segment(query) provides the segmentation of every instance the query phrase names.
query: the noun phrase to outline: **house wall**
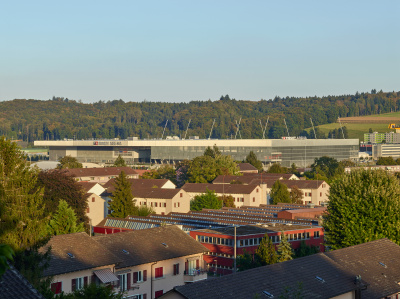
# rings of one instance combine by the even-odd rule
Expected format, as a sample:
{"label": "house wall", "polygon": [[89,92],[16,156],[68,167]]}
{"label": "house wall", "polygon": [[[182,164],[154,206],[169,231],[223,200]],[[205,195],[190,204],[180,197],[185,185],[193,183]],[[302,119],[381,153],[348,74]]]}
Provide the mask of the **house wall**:
{"label": "house wall", "polygon": [[[77,182],[78,181],[82,181],[95,182],[101,184],[103,184],[109,181],[110,179],[115,178],[119,175],[113,175],[111,176],[94,176],[92,177],[88,176],[76,177]],[[131,178],[135,179],[139,178],[139,175],[137,174],[131,174],[127,175],[127,178]]]}
{"label": "house wall", "polygon": [[[226,192],[222,193],[217,193],[215,194],[219,197],[224,195],[227,196],[231,196],[235,199],[234,203],[236,207],[249,206],[255,206],[257,207],[265,201],[266,202],[267,201],[263,199],[263,193],[262,188],[258,187],[257,188],[252,191],[252,192],[248,194],[238,193],[230,193]],[[187,192],[189,195],[191,200],[192,199],[198,195],[204,194],[205,193],[197,192]],[[258,192],[256,191],[258,188]]]}
{"label": "house wall", "polygon": [[[172,289],[175,286],[184,284],[185,280],[185,262],[189,259],[199,260],[200,266],[203,259],[202,254],[194,254],[196,255],[191,255],[168,260],[158,261],[159,262],[145,264],[132,267],[120,268],[116,270],[116,276],[120,272],[127,273],[131,273],[131,289],[127,291],[126,296],[131,296],[139,294],[147,294],[147,299],[154,298],[156,292],[161,290],[165,293]],[[133,273],[139,271],[143,271],[147,270],[147,280],[142,282],[133,283]],[[159,278],[155,278],[155,268],[163,267],[163,276]],[[174,264],[179,264],[179,274],[174,275]],[[203,276],[199,276],[199,278],[206,279],[206,274]],[[152,292],[153,297],[149,296]]]}
{"label": "house wall", "polygon": [[190,197],[188,193],[183,190],[182,190],[171,199],[149,198],[140,198],[136,197],[136,205],[139,206],[146,205],[152,208],[156,214],[163,214],[165,215],[171,212],[186,213],[190,211]]}
{"label": "house wall", "polygon": [[351,292],[350,292],[337,296],[330,298],[333,299],[355,299],[355,292],[353,291]]}
{"label": "house wall", "polygon": [[107,265],[109,266],[105,266],[93,268],[85,270],[67,273],[53,276],[52,284],[53,283],[58,282],[62,282],[61,292],[62,291],[68,293],[72,292],[72,279],[74,279],[82,277],[88,277],[88,283],[90,283],[92,278],[93,272],[94,271],[102,269],[107,269],[107,268],[114,272],[114,265]]}
{"label": "house wall", "polygon": [[92,226],[96,225],[104,219],[107,215],[106,204],[105,200],[101,197],[94,193],[93,193],[89,195],[87,199],[88,203],[88,209],[86,214],[89,218],[91,220],[91,224]]}

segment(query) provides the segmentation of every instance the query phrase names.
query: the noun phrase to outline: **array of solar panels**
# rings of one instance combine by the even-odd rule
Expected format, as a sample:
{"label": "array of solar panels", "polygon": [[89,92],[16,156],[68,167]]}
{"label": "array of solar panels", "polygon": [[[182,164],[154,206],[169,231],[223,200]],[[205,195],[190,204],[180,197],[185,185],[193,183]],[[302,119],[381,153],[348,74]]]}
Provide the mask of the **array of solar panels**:
{"label": "array of solar panels", "polygon": [[[105,223],[106,227],[130,229],[134,230],[143,229],[169,224],[181,225],[184,231],[209,228],[213,229],[216,228],[236,225],[277,223],[284,224],[313,225],[317,225],[317,222],[309,220],[295,220],[281,219],[276,217],[278,211],[285,209],[289,209],[281,206],[265,206],[267,207],[224,208],[220,210],[212,210],[192,211],[188,213],[180,213],[174,212],[167,215],[163,215],[153,214],[146,217],[142,216],[129,216],[125,219],[107,219]],[[299,207],[290,207],[294,209]]]}

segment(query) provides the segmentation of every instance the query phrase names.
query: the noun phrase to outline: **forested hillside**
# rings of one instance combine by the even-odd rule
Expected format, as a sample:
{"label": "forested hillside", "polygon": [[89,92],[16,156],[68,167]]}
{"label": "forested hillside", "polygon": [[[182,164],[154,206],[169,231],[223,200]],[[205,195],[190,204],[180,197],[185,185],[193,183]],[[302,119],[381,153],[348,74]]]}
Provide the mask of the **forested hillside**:
{"label": "forested hillside", "polygon": [[236,130],[236,122],[241,118],[240,130],[241,138],[262,138],[262,130],[260,124],[260,119],[264,126],[269,116],[266,138],[279,138],[287,135],[284,123],[285,118],[291,136],[305,135],[304,128],[311,127],[310,118],[312,118],[315,126],[328,123],[336,122],[338,117],[344,117],[377,114],[398,111],[400,107],[400,92],[377,92],[373,90],[369,93],[357,93],[352,95],[300,98],[289,97],[283,98],[278,97],[269,101],[242,101],[223,96],[217,101],[197,101],[186,103],[139,102],[126,102],[119,100],[86,104],[62,98],[56,98],[46,101],[17,99],[12,101],[0,102],[0,135],[28,141],[47,139],[51,140],[67,138],[85,139],[90,138],[113,138],[118,137],[123,139],[129,136],[137,136],[141,138],[160,138],[167,119],[168,123],[164,136],[172,135],[183,136],[190,118],[191,121],[187,136],[197,135],[201,138],[208,138],[214,118],[215,123],[211,138],[230,138],[235,136]]}

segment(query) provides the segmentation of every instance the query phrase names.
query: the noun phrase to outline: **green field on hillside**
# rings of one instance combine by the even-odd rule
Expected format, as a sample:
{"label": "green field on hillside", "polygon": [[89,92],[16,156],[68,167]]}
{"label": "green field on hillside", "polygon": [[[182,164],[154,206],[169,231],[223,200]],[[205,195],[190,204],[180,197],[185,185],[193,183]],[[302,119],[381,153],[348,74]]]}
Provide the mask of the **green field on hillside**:
{"label": "green field on hillside", "polygon": [[[364,123],[366,124],[352,123],[347,124],[342,122],[342,126],[346,126],[346,127],[348,131],[348,138],[351,139],[356,138],[354,139],[359,139],[360,141],[364,141],[364,133],[368,133],[370,128],[375,132],[375,131],[381,133],[395,131],[388,128],[388,124],[374,124]],[[330,123],[332,124],[328,124],[317,126],[321,132],[325,133],[327,137],[330,130],[331,131],[335,129],[339,129],[340,127],[339,123]],[[305,130],[309,131],[308,132],[312,131],[312,128],[309,128]]]}
{"label": "green field on hillside", "polygon": [[[388,132],[396,132],[392,129],[388,128],[390,121],[386,123],[370,123],[368,119],[372,117],[392,118],[399,117],[399,122],[396,124],[400,125],[400,111],[398,112],[388,113],[384,114],[380,114],[364,116],[356,117],[361,120],[365,119],[365,123],[346,123],[346,118],[341,118],[342,126],[346,126],[348,133],[348,138],[351,139],[355,138],[361,140],[359,141],[364,141],[364,133],[368,133],[370,128],[375,132],[383,133]],[[325,133],[326,137],[330,131],[341,128],[340,127],[339,123],[333,123],[317,126],[321,132]],[[312,133],[312,128],[308,128],[307,131]]]}
{"label": "green field on hillside", "polygon": [[400,111],[396,112],[395,112],[383,114],[377,114],[366,116],[361,116],[358,118],[370,117],[398,117],[400,118]]}

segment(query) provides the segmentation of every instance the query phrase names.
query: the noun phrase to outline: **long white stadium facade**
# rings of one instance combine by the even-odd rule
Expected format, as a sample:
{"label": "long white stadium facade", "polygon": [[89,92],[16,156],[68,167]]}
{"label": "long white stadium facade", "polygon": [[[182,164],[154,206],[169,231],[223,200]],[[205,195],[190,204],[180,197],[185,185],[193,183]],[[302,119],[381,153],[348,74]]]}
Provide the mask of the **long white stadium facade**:
{"label": "long white stadium facade", "polygon": [[354,159],[358,158],[359,144],[359,139],[297,139],[293,138],[279,139],[180,139],[157,139],[141,140],[134,138],[126,140],[71,140],[49,141],[35,141],[34,146],[48,146],[50,159],[55,161],[64,156],[68,155],[76,158],[81,162],[90,162],[106,164],[111,163],[120,155],[130,164],[140,162],[172,163],[186,159],[192,159],[203,154],[206,148],[216,145],[223,154],[230,155],[236,160],[242,161],[252,150],[264,164],[280,162],[283,166],[291,166],[293,162],[299,167],[306,167],[312,164],[315,158],[326,156],[332,157],[338,160]]}

